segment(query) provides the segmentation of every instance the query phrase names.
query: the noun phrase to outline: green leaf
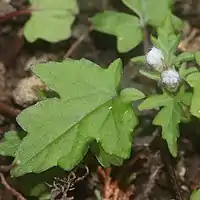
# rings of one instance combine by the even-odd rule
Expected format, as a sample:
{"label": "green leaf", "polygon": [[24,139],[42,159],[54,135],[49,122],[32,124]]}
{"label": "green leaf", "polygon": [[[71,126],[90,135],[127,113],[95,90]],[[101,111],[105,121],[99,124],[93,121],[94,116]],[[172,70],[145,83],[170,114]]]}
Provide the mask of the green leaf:
{"label": "green leaf", "polygon": [[193,191],[192,196],[191,194],[190,200],[199,200],[200,198],[200,188],[199,190]]}
{"label": "green leaf", "polygon": [[163,24],[157,28],[157,29],[158,34],[162,35],[161,34],[167,35],[174,34],[174,28],[171,17],[171,12],[168,12],[168,14],[163,22]]}
{"label": "green leaf", "polygon": [[112,165],[119,166],[123,164],[123,159],[114,155],[109,154],[105,152],[103,148],[100,146],[102,145],[100,145],[95,142],[95,143],[92,144],[91,147],[92,152],[95,154],[98,161],[103,167],[107,168],[111,166]]}
{"label": "green leaf", "polygon": [[19,177],[15,179],[15,185],[16,189],[23,193],[26,196],[33,197],[37,197],[39,198],[43,196],[48,192],[50,192],[49,188],[47,187],[46,183],[53,183],[54,179],[54,177],[64,177],[66,176],[66,172],[63,170],[57,167],[55,167],[48,170],[43,172],[44,173],[36,174],[34,173],[26,174],[23,176]]}
{"label": "green leaf", "polygon": [[[166,0],[158,0],[160,1],[154,0],[132,0],[122,0],[126,6],[133,10],[140,18],[144,20],[144,22],[149,24],[153,26],[159,26],[164,20],[168,13],[169,9],[169,2]],[[155,6],[158,8],[155,13]]]}
{"label": "green leaf", "polygon": [[29,42],[33,42],[37,40],[38,39],[43,39],[50,42],[56,42],[69,38],[71,35],[71,26],[75,18],[75,17],[78,12],[78,6],[76,0],[67,0],[67,4],[65,0],[50,1],[46,0],[29,0],[31,6],[34,10],[30,19],[26,24],[24,28],[24,34],[26,38]]}
{"label": "green leaf", "polygon": [[164,61],[166,66],[171,66],[174,62],[176,58],[175,53],[177,51],[177,47],[179,43],[181,38],[181,34],[177,34],[175,30],[176,30],[173,23],[172,18],[171,12],[169,12],[162,25],[157,28],[158,38],[159,39],[156,39],[152,37],[152,40],[154,44],[163,51],[165,59]]}
{"label": "green leaf", "polygon": [[154,125],[162,126],[162,137],[167,141],[168,147],[172,155],[175,157],[177,156],[177,139],[179,136],[179,124],[181,120],[181,112],[182,114],[181,108],[178,102],[177,102],[173,99],[170,100],[172,101],[168,101],[164,108],[162,108],[160,112],[157,114],[153,121]]}
{"label": "green leaf", "polygon": [[106,12],[99,13],[95,15],[92,19],[92,23],[94,28],[98,31],[116,36],[117,38],[117,47],[120,52],[126,52],[132,49],[138,45],[142,40],[143,36],[142,31],[140,26],[140,22],[138,18],[134,16],[123,13],[116,12],[112,11],[104,11]]}
{"label": "green leaf", "polygon": [[156,95],[149,97],[140,104],[139,109],[142,110],[163,107],[158,113],[154,119],[153,124],[155,125],[162,126],[162,136],[167,142],[169,149],[171,153],[174,157],[177,155],[177,139],[179,136],[179,126],[178,126],[181,120],[183,113],[180,106],[179,102],[176,97],[172,98],[166,94],[162,94],[164,95]]}
{"label": "green leaf", "polygon": [[200,96],[200,72],[195,72],[193,73],[188,75],[186,79],[189,84],[193,89],[193,93],[191,105],[190,110],[192,114],[193,115],[200,118],[200,100],[199,102]]}
{"label": "green leaf", "polygon": [[142,75],[147,77],[153,80],[159,81],[160,79],[160,73],[156,71],[148,71],[145,69],[140,69],[139,71]]}
{"label": "green leaf", "polygon": [[43,194],[43,195],[39,197],[39,200],[51,200],[51,194],[49,193],[45,193],[47,194]]}
{"label": "green leaf", "polygon": [[184,91],[183,93],[181,92],[178,93],[175,98],[176,98],[177,101],[182,103],[186,105],[186,106],[190,106],[191,105],[192,97],[192,93],[190,92],[186,92]]}
{"label": "green leaf", "polygon": [[145,96],[142,92],[134,88],[127,88],[123,90],[122,90],[120,94],[122,102],[129,103],[133,102],[134,101],[144,98]]}
{"label": "green leaf", "polygon": [[10,131],[6,133],[5,134],[3,139],[0,143],[0,155],[6,156],[10,156],[15,157],[15,153],[17,150],[22,140],[22,139],[25,135],[26,134],[22,132]]}
{"label": "green leaf", "polygon": [[154,45],[155,46],[161,49],[164,55],[165,60],[164,58],[165,65],[170,66],[174,63],[174,61],[176,58],[174,54],[176,52],[178,44],[179,43],[181,34],[178,35],[169,33],[168,32],[165,28],[160,28],[158,38],[156,39],[155,37],[151,36],[151,39]]}
{"label": "green leaf", "polygon": [[200,52],[196,52],[195,55],[196,62],[197,62],[199,66],[200,64]]}
{"label": "green leaf", "polygon": [[145,56],[136,56],[138,57],[134,57],[130,60],[133,62],[135,62],[138,63],[136,62],[142,63],[146,63],[146,59]]}
{"label": "green leaf", "polygon": [[182,53],[176,57],[175,63],[178,64],[180,64],[182,62],[191,61],[195,59],[195,57],[194,53],[190,52],[184,52]]}
{"label": "green leaf", "polygon": [[112,63],[108,69],[102,69],[97,65],[87,60],[83,59],[79,61],[68,59],[61,63],[52,62],[45,64],[38,64],[33,72],[42,79],[46,83],[48,87],[54,90],[60,95],[60,99],[53,98],[42,101],[22,111],[17,120],[20,126],[29,133],[25,137],[16,153],[16,160],[21,162],[18,166],[13,169],[13,176],[19,176],[31,172],[41,172],[51,167],[59,165],[66,170],[70,170],[76,166],[83,158],[87,152],[91,143],[95,141],[100,144],[104,151],[108,154],[125,159],[129,157],[131,149],[131,136],[133,128],[137,125],[137,119],[132,109],[132,105],[123,103],[118,95],[117,91],[120,80],[122,65],[119,59]]}
{"label": "green leaf", "polygon": [[188,66],[184,63],[183,63],[180,68],[179,71],[179,75],[180,73],[181,78],[185,80],[188,75],[194,73],[198,72],[198,69],[195,67],[186,67]]}
{"label": "green leaf", "polygon": [[164,94],[160,95],[161,94],[158,94],[151,96],[144,100],[139,106],[139,110],[143,110],[152,109],[159,108],[159,107],[167,105],[169,101],[170,102],[171,101],[171,97],[168,96]]}
{"label": "green leaf", "polygon": [[175,30],[179,32],[183,30],[184,23],[183,20],[182,20],[176,16],[174,15],[170,12],[172,23],[174,27]]}

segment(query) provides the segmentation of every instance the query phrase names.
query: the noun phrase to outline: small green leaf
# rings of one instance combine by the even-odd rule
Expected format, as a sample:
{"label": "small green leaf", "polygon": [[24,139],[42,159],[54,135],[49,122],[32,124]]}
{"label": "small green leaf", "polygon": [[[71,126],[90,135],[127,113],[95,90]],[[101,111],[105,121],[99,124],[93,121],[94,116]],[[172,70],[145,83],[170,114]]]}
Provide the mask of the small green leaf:
{"label": "small green leaf", "polygon": [[10,156],[15,157],[15,153],[17,150],[22,140],[22,139],[25,135],[26,134],[22,132],[10,131],[6,133],[5,134],[3,139],[0,143],[0,155],[6,156]]}
{"label": "small green leaf", "polygon": [[120,52],[126,52],[132,49],[138,45],[142,40],[143,36],[142,31],[140,26],[140,22],[138,18],[134,16],[123,13],[116,12],[112,11],[104,11],[106,12],[99,13],[95,15],[92,19],[93,27],[98,31],[109,34],[114,35],[117,37],[117,47]]}
{"label": "small green leaf", "polygon": [[144,69],[140,69],[139,71],[142,75],[147,77],[153,80],[159,81],[160,79],[160,73],[156,71],[148,71]]}
{"label": "small green leaf", "polygon": [[66,176],[66,172],[60,168],[56,167],[52,168],[39,174],[32,173],[26,174],[23,176],[16,178],[16,189],[20,191],[26,196],[31,197],[35,197],[42,198],[46,193],[50,192],[50,191],[46,184],[47,183],[51,184],[54,180],[54,177],[62,177]]}
{"label": "small green leaf", "polygon": [[175,54],[176,50],[177,52],[177,47],[179,43],[181,38],[181,34],[177,34],[175,31],[174,25],[172,21],[172,19],[171,12],[169,12],[162,25],[157,28],[158,35],[158,39],[156,39],[152,37],[152,40],[154,44],[163,51],[164,56],[165,60],[164,59],[165,65],[170,66],[173,64],[175,59],[176,59]]}
{"label": "small green leaf", "polygon": [[34,10],[30,19],[26,24],[24,30],[24,34],[26,38],[29,42],[33,42],[37,40],[38,39],[43,39],[50,42],[56,42],[69,38],[71,35],[71,26],[74,20],[76,15],[78,12],[78,6],[76,1],[74,0],[68,0],[66,4],[65,0],[50,1],[44,0],[29,0],[31,6]]}
{"label": "small green leaf", "polygon": [[102,145],[100,145],[95,142],[91,146],[91,151],[95,154],[98,161],[103,167],[107,168],[111,166],[112,165],[119,166],[123,164],[123,159],[114,155],[109,154],[105,152],[103,148],[100,146]]}
{"label": "small green leaf", "polygon": [[190,110],[192,114],[193,115],[199,118],[200,118],[200,100],[199,102],[200,96],[200,72],[195,72],[193,73],[188,75],[186,79],[189,84],[193,89],[193,93],[191,105]]}
{"label": "small green leaf", "polygon": [[145,56],[136,56],[138,57],[134,57],[130,60],[133,62],[140,63],[146,63],[146,60]]}
{"label": "small green leaf", "polygon": [[120,94],[120,95],[122,102],[126,103],[130,103],[137,100],[144,98],[145,96],[142,92],[134,88],[127,88],[123,90],[122,90]]}
{"label": "small green leaf", "polygon": [[154,125],[162,126],[162,137],[167,141],[168,147],[172,155],[172,156],[176,157],[177,155],[177,139],[179,136],[179,124],[181,120],[181,113],[182,113],[180,105],[173,99],[170,100],[172,101],[168,101],[164,108],[162,108],[160,112],[157,114],[153,121]]}
{"label": "small green leaf", "polygon": [[199,66],[200,64],[200,52],[196,52],[195,55],[196,62],[197,62]]}
{"label": "small green leaf", "polygon": [[170,102],[171,101],[171,97],[168,96],[164,94],[161,95],[157,94],[152,96],[151,96],[144,100],[139,106],[139,110],[143,110],[152,109],[159,108],[159,107],[167,105],[169,101]]}
{"label": "small green leaf", "polygon": [[177,155],[177,139],[179,136],[179,124],[181,120],[183,113],[179,104],[176,97],[174,98],[171,97],[166,94],[162,94],[164,95],[155,95],[151,97],[148,98],[141,103],[139,107],[140,110],[156,108],[161,107],[163,107],[158,113],[154,119],[153,124],[155,125],[162,126],[162,136],[167,142],[169,149],[171,153],[174,157]]}
{"label": "small green leaf", "polygon": [[190,92],[184,92],[184,93],[179,95],[179,93],[176,97],[177,101],[181,102],[186,105],[189,106],[191,105],[192,97],[192,93]]}
{"label": "small green leaf", "polygon": [[178,64],[180,64],[182,62],[190,61],[194,60],[195,56],[194,53],[190,52],[184,52],[182,53],[176,57],[175,63]]}
{"label": "small green leaf", "polygon": [[183,30],[184,23],[183,20],[182,20],[176,16],[174,15],[170,12],[172,22],[175,30],[179,32]]}
{"label": "small green leaf", "polygon": [[196,67],[186,67],[188,66],[184,63],[183,63],[180,68],[179,71],[179,73],[182,79],[186,80],[186,77],[190,74],[191,74],[199,71],[198,70]]}
{"label": "small green leaf", "polygon": [[[149,24],[153,26],[158,26],[163,22],[169,11],[169,2],[166,0],[158,0],[160,1],[154,0],[147,0],[149,1],[143,0],[122,0],[126,6],[127,6],[135,12],[140,18],[144,20],[144,22]],[[155,4],[158,9],[157,9],[155,13]]]}
{"label": "small green leaf", "polygon": [[137,119],[133,111],[131,103],[127,104],[123,103],[118,93],[118,88],[122,67],[121,62],[118,60],[112,63],[108,69],[103,69],[94,63],[84,59],[78,60],[67,59],[61,63],[52,62],[45,64],[38,64],[33,72],[42,79],[46,83],[48,87],[55,91],[59,94],[60,98],[52,98],[41,101],[21,112],[17,119],[20,126],[29,133],[26,135],[16,153],[16,160],[21,162],[12,172],[14,176],[19,176],[30,172],[34,172],[38,173],[58,165],[66,170],[70,170],[76,166],[83,158],[94,141],[101,145],[101,146],[106,153],[126,160],[130,155],[132,130],[137,124]]}
{"label": "small green leaf", "polygon": [[174,28],[171,18],[171,12],[168,12],[168,14],[165,19],[162,25],[157,28],[158,35],[159,34],[163,34],[167,35],[174,34]]}
{"label": "small green leaf", "polygon": [[191,194],[190,200],[199,200],[200,198],[200,188],[199,190],[193,191],[192,196]]}

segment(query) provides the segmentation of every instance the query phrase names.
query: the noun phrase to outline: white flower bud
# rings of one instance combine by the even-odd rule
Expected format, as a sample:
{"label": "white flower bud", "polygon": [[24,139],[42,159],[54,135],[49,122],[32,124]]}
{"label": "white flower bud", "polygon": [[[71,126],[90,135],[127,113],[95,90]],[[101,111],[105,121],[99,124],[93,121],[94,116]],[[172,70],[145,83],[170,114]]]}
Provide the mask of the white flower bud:
{"label": "white flower bud", "polygon": [[180,81],[180,76],[178,72],[172,69],[168,69],[170,70],[163,71],[161,74],[161,78],[162,82],[163,83],[169,86],[173,87],[177,86]]}
{"label": "white flower bud", "polygon": [[164,58],[163,54],[161,50],[155,47],[154,47],[147,53],[146,57],[146,60],[148,64],[154,67],[154,69],[159,71],[163,69],[164,68],[163,63]]}

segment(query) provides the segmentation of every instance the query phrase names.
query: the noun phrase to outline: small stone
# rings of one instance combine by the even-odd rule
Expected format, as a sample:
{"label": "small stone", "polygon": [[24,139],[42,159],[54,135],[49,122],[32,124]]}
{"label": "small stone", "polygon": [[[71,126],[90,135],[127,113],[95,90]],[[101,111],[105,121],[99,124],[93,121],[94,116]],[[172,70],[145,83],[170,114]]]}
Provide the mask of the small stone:
{"label": "small stone", "polygon": [[30,76],[32,77],[25,78],[20,81],[19,82],[16,88],[13,92],[13,98],[16,104],[17,104],[23,107],[26,107],[35,103],[39,100],[39,99],[37,95],[36,88],[39,88],[43,90],[46,88],[44,84],[40,79],[35,76]]}

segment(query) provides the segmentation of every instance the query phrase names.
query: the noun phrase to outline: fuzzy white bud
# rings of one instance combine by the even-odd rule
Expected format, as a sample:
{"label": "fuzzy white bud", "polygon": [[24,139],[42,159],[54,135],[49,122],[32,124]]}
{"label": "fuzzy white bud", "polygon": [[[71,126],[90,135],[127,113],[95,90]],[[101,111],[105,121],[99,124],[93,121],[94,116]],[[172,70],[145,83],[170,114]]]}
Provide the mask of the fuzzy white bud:
{"label": "fuzzy white bud", "polygon": [[154,47],[147,53],[146,58],[147,63],[153,67],[154,67],[154,69],[159,71],[163,69],[164,68],[163,64],[164,56],[161,50],[155,47]]}
{"label": "fuzzy white bud", "polygon": [[164,71],[161,73],[161,77],[162,83],[166,84],[166,85],[174,87],[177,86],[177,85],[180,81],[180,76],[178,72],[172,69],[170,69],[168,70]]}

